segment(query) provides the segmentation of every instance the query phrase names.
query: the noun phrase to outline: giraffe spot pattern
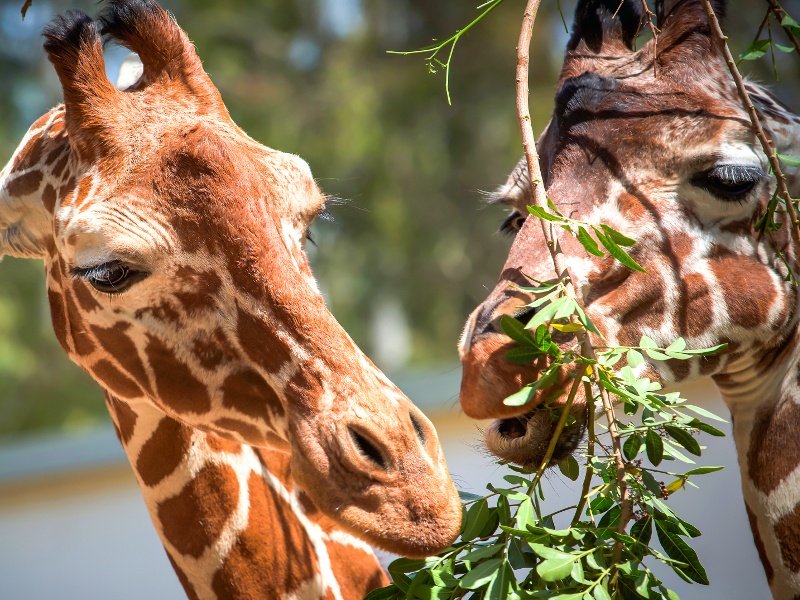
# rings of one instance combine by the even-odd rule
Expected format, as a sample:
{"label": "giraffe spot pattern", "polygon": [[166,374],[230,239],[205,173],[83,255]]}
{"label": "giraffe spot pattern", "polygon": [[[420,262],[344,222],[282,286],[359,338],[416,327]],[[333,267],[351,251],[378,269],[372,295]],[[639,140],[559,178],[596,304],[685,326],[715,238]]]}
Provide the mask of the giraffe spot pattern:
{"label": "giraffe spot pattern", "polygon": [[775,298],[775,290],[768,268],[751,257],[735,256],[725,256],[713,260],[710,265],[727,303],[726,313],[732,324],[751,329],[768,322],[769,310]]}
{"label": "giraffe spot pattern", "polygon": [[280,340],[274,332],[272,327],[267,326],[262,320],[247,312],[237,306],[237,336],[242,347],[245,351],[249,358],[271,373],[275,373],[292,358],[290,350],[284,342]]}
{"label": "giraffe spot pattern", "polygon": [[745,501],[745,506],[755,545],[761,562],[765,571],[768,582],[770,585],[774,577],[774,570],[768,559],[763,541],[757,526],[757,519],[747,503]]}
{"label": "giraffe spot pattern", "polygon": [[775,525],[774,531],[781,550],[784,565],[789,569],[795,573],[800,572],[800,503],[789,513],[780,518]]}
{"label": "giraffe spot pattern", "polygon": [[56,190],[52,185],[48,183],[45,187],[42,193],[42,202],[46,210],[51,214],[55,211],[56,195]]}
{"label": "giraffe spot pattern", "polygon": [[232,346],[223,332],[220,328],[216,328],[210,335],[197,336],[192,343],[192,354],[198,361],[203,368],[209,371],[213,371],[222,364],[229,362],[239,357],[238,353]]}
{"label": "giraffe spot pattern", "polygon": [[206,413],[211,409],[211,403],[207,387],[194,376],[188,366],[179,360],[172,349],[168,347],[157,338],[151,335],[147,335],[148,340],[145,351],[149,363],[155,377],[155,383],[159,399],[172,409],[180,413],[191,412],[199,414]]}
{"label": "giraffe spot pattern", "polygon": [[215,419],[214,423],[215,427],[224,430],[239,434],[245,441],[254,445],[262,445],[264,440],[264,435],[260,432],[258,428],[243,421],[226,417]]}
{"label": "giraffe spot pattern", "polygon": [[143,483],[152,488],[177,469],[189,448],[190,442],[187,436],[187,429],[175,420],[168,417],[162,419],[149,439],[144,443],[136,462],[136,469]]}
{"label": "giraffe spot pattern", "polygon": [[178,494],[161,502],[158,507],[157,513],[165,538],[179,553],[197,558],[201,556],[207,547],[217,541],[228,519],[235,509],[239,499],[239,487],[235,471],[230,466],[223,464],[208,464],[200,470],[192,481]]}
{"label": "giraffe spot pattern", "polygon": [[106,393],[106,400],[112,413],[117,417],[115,423],[118,437],[123,444],[129,443],[133,435],[135,429],[135,425],[138,418],[135,412],[125,403]]}
{"label": "giraffe spot pattern", "polygon": [[277,394],[269,384],[253,369],[248,369],[229,375],[222,384],[223,405],[237,410],[250,417],[258,419],[271,419],[273,414],[284,415],[284,409]]}
{"label": "giraffe spot pattern", "polygon": [[188,600],[201,600],[185,573],[183,571],[178,565],[169,552],[166,552],[170,563],[183,588]]}
{"label": "giraffe spot pattern", "polygon": [[747,472],[758,490],[765,494],[771,493],[800,463],[800,445],[786,442],[795,438],[800,428],[800,406],[788,397],[776,405],[772,404],[761,406],[756,413],[750,437],[750,444],[747,456]]}
{"label": "giraffe spot pattern", "polygon": [[132,380],[109,361],[105,359],[99,359],[89,370],[95,380],[102,385],[112,393],[122,398],[136,398],[142,396],[142,391],[135,381]]}
{"label": "giraffe spot pattern", "polygon": [[92,312],[102,307],[96,299],[89,290],[88,285],[81,282],[79,282],[72,286],[72,290],[79,305],[83,312]]}
{"label": "giraffe spot pattern", "polygon": [[325,545],[331,562],[331,566],[335,579],[339,582],[343,598],[362,598],[375,588],[388,585],[389,581],[386,575],[380,567],[375,557],[366,551],[342,544],[332,540],[328,540]]}
{"label": "giraffe spot pattern", "polygon": [[135,318],[141,320],[146,314],[158,321],[176,324],[180,324],[182,316],[179,311],[174,308],[167,300],[162,300],[160,303],[140,309],[136,310],[134,314]]}
{"label": "giraffe spot pattern", "polygon": [[23,149],[18,153],[16,162],[13,167],[13,171],[21,171],[29,169],[37,165],[40,161],[44,146],[44,138],[37,135],[31,139]]}
{"label": "giraffe spot pattern", "polygon": [[206,436],[206,444],[211,451],[217,453],[241,454],[241,444],[227,439],[212,433],[208,433]]}
{"label": "giraffe spot pattern", "polygon": [[32,194],[39,188],[43,175],[41,171],[38,170],[34,171],[30,171],[11,180],[7,183],[6,189],[9,195],[14,196],[26,196]]}
{"label": "giraffe spot pattern", "polygon": [[[295,516],[292,507],[269,486],[258,473],[251,473],[248,482],[250,493],[250,509],[247,527],[239,536],[222,565],[213,578],[212,588],[219,598],[239,597],[246,591],[258,598],[277,598],[290,594],[319,571],[318,562],[313,546],[306,532]],[[259,558],[267,547],[272,548],[286,548],[283,552],[274,552],[271,564],[267,567],[259,562]]]}
{"label": "giraffe spot pattern", "polygon": [[216,295],[222,285],[220,277],[212,271],[199,271],[188,266],[180,266],[175,273],[175,280],[188,288],[184,291],[177,291],[172,294],[179,302],[187,315],[191,316],[212,309],[216,306]]}
{"label": "giraffe spot pattern", "polygon": [[126,332],[131,326],[127,323],[121,321],[109,328],[105,328],[92,325],[90,329],[101,347],[116,358],[122,369],[148,393],[152,393],[148,375],[142,362],[137,348]]}
{"label": "giraffe spot pattern", "polygon": [[88,333],[83,319],[70,291],[65,289],[63,294],[66,304],[72,343],[75,353],[79,356],[85,357],[93,353],[95,349],[95,345]]}

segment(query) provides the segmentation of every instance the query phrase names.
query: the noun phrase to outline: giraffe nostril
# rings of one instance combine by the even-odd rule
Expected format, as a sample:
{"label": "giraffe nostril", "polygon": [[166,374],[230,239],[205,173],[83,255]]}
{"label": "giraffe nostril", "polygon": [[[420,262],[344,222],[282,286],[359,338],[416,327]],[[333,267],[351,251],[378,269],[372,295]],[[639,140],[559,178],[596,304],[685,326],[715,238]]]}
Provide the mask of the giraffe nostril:
{"label": "giraffe nostril", "polygon": [[410,419],[416,433],[416,434],[423,446],[426,444],[426,439],[425,432],[422,426],[412,413],[409,413]]}
{"label": "giraffe nostril", "polygon": [[512,317],[517,320],[521,322],[523,325],[527,325],[528,323],[538,310],[538,308],[528,307],[530,306],[526,306],[521,308],[518,312],[512,313]]}
{"label": "giraffe nostril", "polygon": [[355,446],[362,456],[373,463],[384,471],[388,471],[388,464],[382,453],[375,444],[364,435],[352,427],[348,427],[351,438]]}

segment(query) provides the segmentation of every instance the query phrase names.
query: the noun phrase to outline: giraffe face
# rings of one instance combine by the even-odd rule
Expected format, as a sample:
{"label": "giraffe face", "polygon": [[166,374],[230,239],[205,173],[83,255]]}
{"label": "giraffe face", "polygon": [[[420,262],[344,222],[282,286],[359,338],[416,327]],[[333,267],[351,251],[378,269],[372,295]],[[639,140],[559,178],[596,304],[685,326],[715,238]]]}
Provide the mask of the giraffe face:
{"label": "giraffe face", "polygon": [[[138,53],[143,62],[143,76],[125,92],[117,91],[105,78],[100,37],[94,23],[83,14],[69,14],[46,31],[46,48],[63,84],[65,103],[37,122],[0,179],[0,226],[9,222],[0,251],[45,257],[49,300],[56,336],[69,355],[115,398],[132,406],[146,402],[186,425],[240,442],[291,453],[292,477],[319,509],[337,523],[372,544],[405,555],[426,555],[448,546],[459,531],[461,507],[432,424],[368,359],[329,313],[314,280],[303,248],[308,227],[325,203],[305,161],[254,142],[233,123],[186,36],[159,6],[148,0],[112,3],[102,21],[106,33]],[[35,186],[21,186],[34,153],[46,163]]]}
{"label": "giraffe face", "polygon": [[[624,2],[615,17],[619,2],[581,1],[576,12],[576,22],[557,88],[552,118],[538,145],[547,194],[565,216],[596,224],[605,223],[637,240],[630,253],[647,272],[632,271],[610,257],[590,256],[576,239],[562,233],[559,238],[578,293],[588,315],[612,345],[638,346],[641,335],[648,335],[664,348],[681,335],[694,349],[728,342],[727,351],[712,357],[648,364],[640,368],[650,379],[668,382],[721,373],[756,352],[772,348],[784,340],[795,317],[795,293],[785,279],[787,270],[775,252],[787,242],[786,226],[774,236],[759,237],[754,225],[770,199],[775,185],[722,59],[708,35],[707,21],[698,1],[659,3],[661,33],[657,48],[657,75],[653,73],[653,43],[636,52],[630,47],[638,21],[639,2]],[[527,322],[533,313],[524,306],[534,298],[512,286],[530,286],[530,280],[555,281],[555,271],[537,218],[524,218],[531,203],[526,163],[522,160],[495,198],[513,209],[505,224],[516,236],[497,286],[469,318],[459,349],[464,369],[460,401],[467,415],[497,419],[485,434],[488,448],[503,458],[538,466],[554,428],[547,410],[537,410],[543,399],[572,382],[565,374],[554,388],[543,390],[524,407],[505,407],[502,399],[538,377],[540,367],[508,364],[503,355],[516,344],[503,334],[498,322],[504,314]],[[554,455],[556,461],[570,453],[580,441],[586,406],[580,391],[572,411],[578,422],[565,430]],[[562,338],[561,342],[572,346],[574,339]]]}

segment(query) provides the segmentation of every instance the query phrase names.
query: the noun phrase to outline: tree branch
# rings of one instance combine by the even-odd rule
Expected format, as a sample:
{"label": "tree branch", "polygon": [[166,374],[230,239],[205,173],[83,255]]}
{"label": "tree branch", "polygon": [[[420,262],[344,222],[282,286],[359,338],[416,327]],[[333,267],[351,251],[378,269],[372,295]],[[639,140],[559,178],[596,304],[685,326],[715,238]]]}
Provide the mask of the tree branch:
{"label": "tree branch", "polygon": [[[529,111],[529,56],[532,31],[540,0],[528,0],[524,14],[517,49],[516,92],[516,102],[524,151],[529,172],[529,179],[535,204],[547,210],[547,201]],[[600,393],[605,414],[608,420],[608,429],[611,436],[617,473],[617,484],[620,490],[621,516],[617,531],[624,534],[630,518],[631,510],[627,484],[627,477],[613,405],[607,391],[600,386]],[[548,221],[540,220],[544,237],[551,255],[557,276],[564,282],[568,294],[578,301],[572,279],[565,264],[556,232]],[[594,350],[588,337],[583,331],[577,331],[576,336],[581,345],[583,356],[596,361]],[[622,544],[618,541],[614,545],[613,561],[618,563],[622,550]]]}

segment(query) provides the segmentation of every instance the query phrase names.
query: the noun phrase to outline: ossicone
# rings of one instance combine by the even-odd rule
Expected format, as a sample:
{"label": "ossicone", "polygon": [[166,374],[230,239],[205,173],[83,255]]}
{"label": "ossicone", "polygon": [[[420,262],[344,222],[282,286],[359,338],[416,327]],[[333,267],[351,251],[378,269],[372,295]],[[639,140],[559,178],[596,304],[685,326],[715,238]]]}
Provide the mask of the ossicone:
{"label": "ossicone", "polygon": [[643,11],[640,0],[579,0],[576,10],[571,38],[567,46],[567,51],[575,51],[582,41],[588,50],[594,53],[613,50],[612,46],[616,45],[618,50],[623,49],[632,50],[637,36],[641,28]]}

